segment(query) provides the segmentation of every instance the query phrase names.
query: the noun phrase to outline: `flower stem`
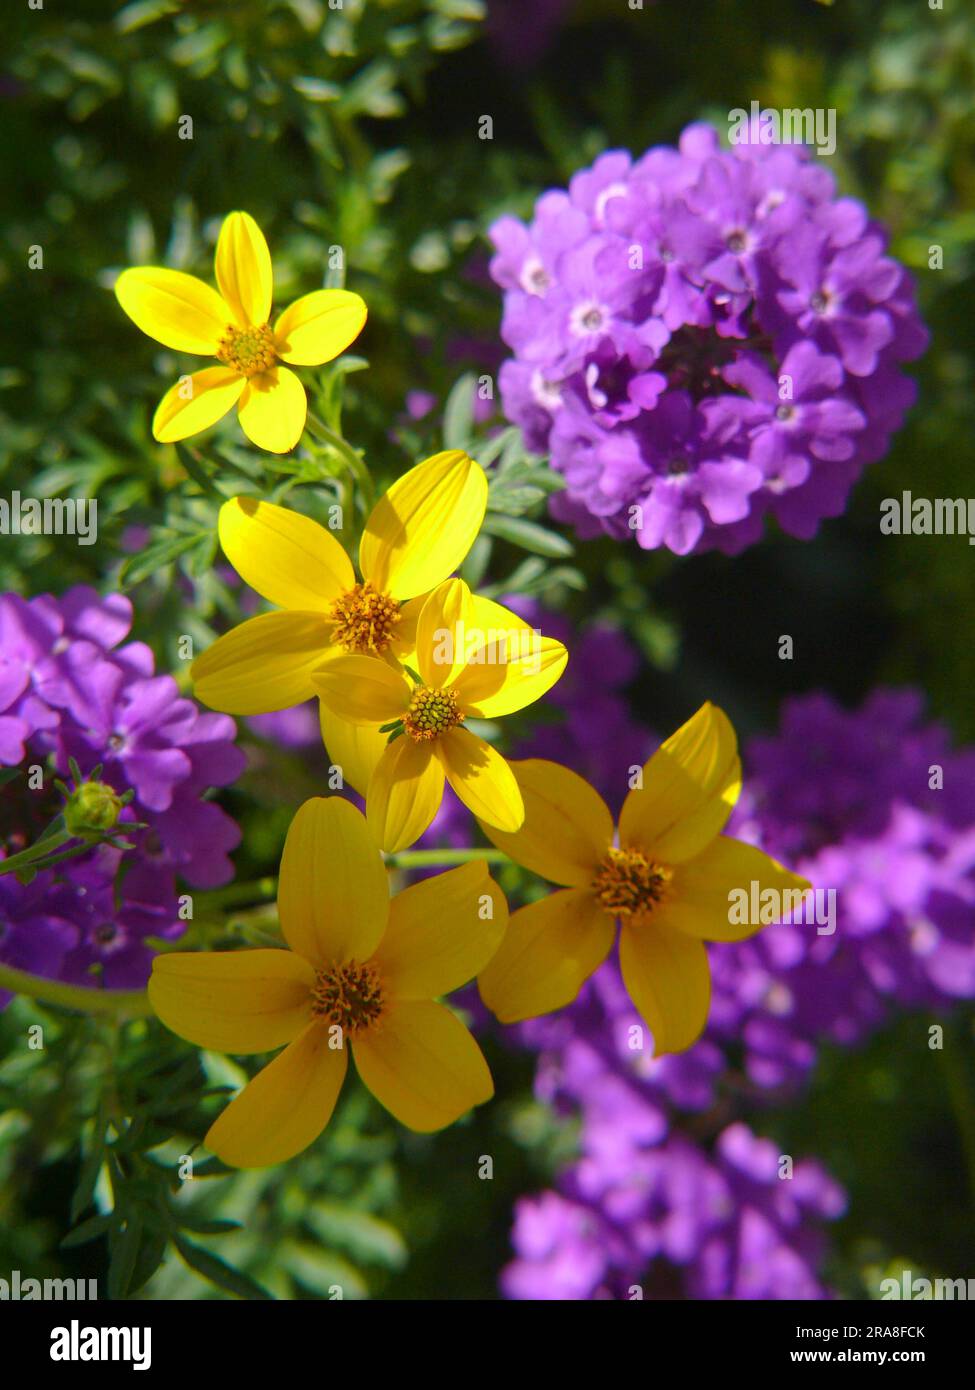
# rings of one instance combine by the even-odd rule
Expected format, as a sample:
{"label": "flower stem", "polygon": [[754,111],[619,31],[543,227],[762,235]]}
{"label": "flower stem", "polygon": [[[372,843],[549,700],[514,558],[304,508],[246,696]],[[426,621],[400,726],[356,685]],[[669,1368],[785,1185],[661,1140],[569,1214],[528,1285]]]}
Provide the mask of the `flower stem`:
{"label": "flower stem", "polygon": [[331,447],[343,460],[361,490],[364,512],[368,513],[372,507],[374,496],[372,477],[362,458],[344,438],[331,429],[313,412],[309,411],[307,417],[307,424],[311,431],[324,443]]}
{"label": "flower stem", "polygon": [[471,862],[481,861],[492,864],[503,864],[509,862],[509,857],[502,851],[494,849],[476,848],[472,849],[414,850],[398,852],[386,855],[385,860],[388,865],[400,868],[422,867],[440,865],[460,865]]}
{"label": "flower stem", "polygon": [[113,1014],[120,1016],[150,1016],[152,1012],[146,991],[109,990],[71,985],[0,964],[0,987],[42,1002],[87,1013]]}
{"label": "flower stem", "polygon": [[[65,829],[38,841],[24,850],[0,861],[0,875],[16,872],[50,856],[63,845],[75,838]],[[60,855],[50,862],[56,862],[66,856]],[[47,868],[48,864],[37,866]]]}
{"label": "flower stem", "polygon": [[277,890],[277,878],[270,875],[259,879],[233,883],[225,887],[200,894],[195,898],[195,903],[204,911],[219,910],[240,905],[259,905],[273,900]]}

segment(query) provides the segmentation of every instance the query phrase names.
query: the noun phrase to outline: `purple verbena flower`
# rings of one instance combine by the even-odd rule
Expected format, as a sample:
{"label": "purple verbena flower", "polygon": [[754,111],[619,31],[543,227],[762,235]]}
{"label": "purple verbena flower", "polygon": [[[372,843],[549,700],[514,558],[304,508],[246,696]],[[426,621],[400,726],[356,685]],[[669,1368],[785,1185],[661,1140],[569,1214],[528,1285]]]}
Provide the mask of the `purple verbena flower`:
{"label": "purple verbena flower", "polygon": [[887,252],[885,234],[856,200],[837,196],[833,177],[801,146],[752,143],[721,150],[715,130],[697,124],[684,131],[677,149],[658,146],[636,161],[623,151],[608,152],[571,179],[568,191],[544,193],[529,227],[507,215],[494,223],[492,275],[504,292],[502,336],[513,352],[498,377],[506,416],[522,428],[529,448],[547,452],[567,487],[551,499],[552,513],[587,537],[603,532],[683,554],[716,547],[733,554],[759,539],[769,514],[790,534],[809,539],[824,517],[841,514],[851,487],[867,464],[881,457],[915,395],[898,365],[923,353],[928,337],[915,309],[910,276]]}
{"label": "purple verbena flower", "polygon": [[46,595],[27,600],[12,594],[0,595],[0,765],[18,769],[18,775],[6,783],[0,827],[0,852],[5,857],[30,845],[62,807],[54,778],[69,778],[72,761],[86,778],[100,767],[99,780],[131,798],[120,814],[119,832],[132,846],[126,851],[105,843],[40,874],[26,886],[9,874],[0,878],[0,959],[26,970],[79,983],[102,983],[108,987],[138,987],[146,982],[153,953],[148,938],[171,938],[185,931],[177,897],[178,879],[197,889],[225,884],[234,874],[229,855],[241,838],[236,824],[208,795],[211,789],[231,784],[243,770],[244,756],[234,743],[235,725],[230,717],[201,711],[193,701],[181,696],[173,678],[155,675],[152,651],[142,642],[125,642],[133,620],[130,600],[116,594],[103,599],[93,589],[78,585],[58,600]]}

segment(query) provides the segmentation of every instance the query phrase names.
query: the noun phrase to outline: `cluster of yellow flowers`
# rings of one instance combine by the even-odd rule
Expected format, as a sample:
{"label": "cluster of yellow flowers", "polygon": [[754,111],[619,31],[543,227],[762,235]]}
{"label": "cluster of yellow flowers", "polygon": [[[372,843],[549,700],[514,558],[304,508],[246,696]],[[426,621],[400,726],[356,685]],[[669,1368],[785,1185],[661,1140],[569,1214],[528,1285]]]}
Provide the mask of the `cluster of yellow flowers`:
{"label": "cluster of yellow flowers", "polygon": [[[539,700],[563,674],[567,649],[454,576],[480,531],[487,505],[487,475],[465,452],[445,451],[399,477],[371,512],[358,545],[358,568],[331,532],[299,512],[244,496],[226,501],[218,519],[223,551],[242,578],[276,609],[241,624],[216,642],[191,668],[196,696],[211,708],[241,716],[280,710],[318,695],[324,743],[345,780],[365,797],[366,816],[340,796],[308,800],[291,823],[281,861],[277,907],[287,949],[168,953],[157,957],[149,987],[152,1006],[168,1028],[199,1046],[243,1055],[283,1048],[211,1126],[206,1143],[226,1163],[249,1168],[287,1160],[314,1140],[329,1121],[347,1066],[347,1046],[367,1087],[401,1123],[421,1132],[440,1129],[494,1094],[491,1077],[477,1042],[441,998],[476,978],[483,1001],[503,1023],[530,1018],[568,1005],[618,940],[623,979],[659,1055],[691,1047],[708,1020],[710,977],[704,941],[740,941],[760,926],[730,924],[729,903],[740,889],[800,893],[809,885],[757,849],[721,834],[742,786],[735,734],[725,714],[707,702],[650,758],[628,793],[617,830],[600,794],[573,771],[542,759],[511,763],[464,723],[501,718]],[[272,267],[264,238],[248,214],[232,213],[224,223],[215,255],[219,292],[180,272],[145,267],[124,272],[116,288],[121,305],[142,330],[175,349],[214,353],[224,365],[199,373],[164,397],[152,425],[158,440],[180,439],[213,423],[239,401],[241,426],[265,450],[290,450],[302,436],[306,410],[303,386],[281,362],[301,365],[329,361],[351,343],[365,322],[365,304],[345,291],[321,290],[298,300],[271,325]],[[406,850],[429,827],[440,805],[447,781],[496,847],[560,889],[512,914],[483,861],[469,863],[390,896],[385,855]]]}

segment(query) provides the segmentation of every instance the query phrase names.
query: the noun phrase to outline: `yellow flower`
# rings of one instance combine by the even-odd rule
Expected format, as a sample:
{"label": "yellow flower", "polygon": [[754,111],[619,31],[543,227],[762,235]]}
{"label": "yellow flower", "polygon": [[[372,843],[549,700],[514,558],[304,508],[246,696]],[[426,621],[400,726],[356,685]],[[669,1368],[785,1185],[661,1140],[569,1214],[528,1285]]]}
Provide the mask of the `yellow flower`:
{"label": "yellow flower", "polygon": [[[282,610],[250,619],[222,637],[195,661],[191,670],[196,696],[210,708],[242,716],[285,709],[315,695],[310,673],[335,649],[395,659],[411,655],[422,598],[462,563],[480,528],[486,508],[487,480],[483,469],[461,451],[447,451],[429,458],[400,477],[376,505],[366,523],[358,558],[363,581],[358,583],[351,561],[339,541],[324,527],[297,512],[248,498],[233,498],[220,508],[219,533],[224,553],[247,584]],[[371,770],[385,745],[385,737],[331,717],[323,708],[322,731],[331,756],[352,785],[365,792]]]}
{"label": "yellow flower", "polygon": [[364,655],[334,655],[311,674],[323,705],[337,717],[370,730],[390,725],[395,736],[379,757],[367,787],[367,819],[376,838],[388,853],[410,846],[431,823],[442,801],[445,777],[462,802],[479,818],[506,831],[517,831],[525,817],[519,786],[506,760],[485,741],[461,726],[466,718],[492,719],[517,711],[542,696],[560,677],[569,656],[561,642],[543,637],[513,613],[487,599],[473,596],[464,582],[450,578],[428,595],[417,620],[415,658],[418,682],[387,663]]}
{"label": "yellow flower", "polygon": [[271,323],[273,280],[270,252],[261,230],[249,214],[237,211],[225,217],[216,247],[215,270],[220,293],[193,275],[161,267],[138,267],[121,272],[114,289],[122,309],[145,334],[173,350],[218,358],[219,364],[182,379],[165,394],[154,415],[153,436],[162,443],[179,441],[212,426],[237,404],[241,427],[253,444],[271,453],[284,453],[294,448],[303,432],[308,404],[300,379],[285,365],[314,366],[333,360],[358,337],[366,320],[367,308],[360,296],[343,290],[323,289],[298,298]]}
{"label": "yellow flower", "polygon": [[616,848],[612,816],[599,794],[578,775],[552,761],[530,760],[512,764],[524,798],[527,816],[522,831],[509,836],[484,823],[486,835],[520,864],[564,888],[514,913],[502,946],[478,979],[482,999],[501,1021],[510,1023],[556,1010],[571,1002],[609,953],[619,924],[620,967],[630,997],[652,1033],[657,1055],[682,1051],[694,1043],[706,1024],[710,998],[710,973],[703,941],[733,942],[751,936],[764,922],[739,922],[730,905],[773,889],[774,897],[753,900],[793,907],[810,885],[752,846],[721,834],[742,787],[735,732],[724,713],[708,702],[656,751],[623,805]]}
{"label": "yellow flower", "polygon": [[414,885],[389,900],[387,873],[361,813],[339,797],[304,802],[290,826],[281,862],[278,907],[282,931],[290,950],[267,949],[158,955],[148,987],[152,1008],[169,1029],[198,1046],[242,1055],[285,1049],[251,1080],[207,1132],[206,1146],[229,1166],[257,1167],[285,1161],[311,1144],[328,1124],[346,1073],[349,1046],[365,1086],[405,1126],[423,1133],[442,1128],[493,1095],[492,1078],[478,1045],[456,1015],[434,999],[464,985],[489,959],[504,932],[508,906],[483,863],[472,863]]}

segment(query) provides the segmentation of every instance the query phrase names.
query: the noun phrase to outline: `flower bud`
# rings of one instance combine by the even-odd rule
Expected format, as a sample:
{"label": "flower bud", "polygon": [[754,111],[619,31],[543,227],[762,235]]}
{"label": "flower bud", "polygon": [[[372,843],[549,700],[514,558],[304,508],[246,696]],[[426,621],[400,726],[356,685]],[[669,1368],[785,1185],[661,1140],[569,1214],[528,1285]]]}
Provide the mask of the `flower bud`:
{"label": "flower bud", "polygon": [[82,783],[68,795],[63,812],[66,829],[73,835],[83,838],[111,830],[117,823],[124,803],[112,787],[104,783],[92,781]]}

